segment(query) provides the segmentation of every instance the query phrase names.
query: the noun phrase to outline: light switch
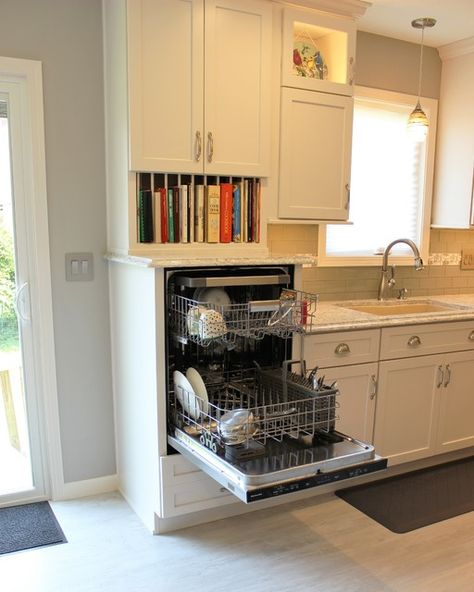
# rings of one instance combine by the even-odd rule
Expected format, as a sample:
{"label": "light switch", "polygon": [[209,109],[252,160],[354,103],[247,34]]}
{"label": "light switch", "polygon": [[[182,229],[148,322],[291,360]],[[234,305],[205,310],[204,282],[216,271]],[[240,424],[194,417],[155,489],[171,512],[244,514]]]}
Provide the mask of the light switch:
{"label": "light switch", "polygon": [[85,252],[83,253],[66,253],[65,258],[66,281],[93,281],[93,254]]}

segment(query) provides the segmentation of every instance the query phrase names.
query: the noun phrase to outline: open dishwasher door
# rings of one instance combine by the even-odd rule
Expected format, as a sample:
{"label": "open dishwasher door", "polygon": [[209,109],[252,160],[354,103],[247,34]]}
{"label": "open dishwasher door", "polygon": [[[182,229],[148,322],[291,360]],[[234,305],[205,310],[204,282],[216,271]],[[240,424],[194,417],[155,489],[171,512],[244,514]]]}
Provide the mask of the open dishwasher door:
{"label": "open dishwasher door", "polygon": [[[312,374],[307,375],[303,362],[290,360],[294,334],[304,334],[316,312],[317,297],[292,289],[293,269],[289,266],[283,268],[237,268],[170,271],[168,286],[168,441],[170,448],[180,453],[244,502],[249,503],[363,475],[386,468],[387,460],[377,457],[373,446],[336,431],[339,392],[335,384],[329,386]],[[296,364],[300,365],[299,372],[293,371]]]}

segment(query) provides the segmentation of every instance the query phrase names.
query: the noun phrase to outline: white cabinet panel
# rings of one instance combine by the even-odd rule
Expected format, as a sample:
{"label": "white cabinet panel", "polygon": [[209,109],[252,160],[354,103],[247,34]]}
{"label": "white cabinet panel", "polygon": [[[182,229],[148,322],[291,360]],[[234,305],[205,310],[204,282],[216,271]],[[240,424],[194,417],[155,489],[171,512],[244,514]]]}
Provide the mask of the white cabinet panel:
{"label": "white cabinet panel", "polygon": [[317,365],[323,368],[325,367],[349,365],[377,361],[378,359],[380,336],[380,330],[376,329],[374,330],[341,332],[333,333],[309,335],[305,337],[304,346],[304,354],[308,368],[312,368]]}
{"label": "white cabinet panel", "polygon": [[353,102],[352,98],[295,89],[282,88],[280,147],[279,205],[279,218],[335,220],[344,220],[348,219]]}

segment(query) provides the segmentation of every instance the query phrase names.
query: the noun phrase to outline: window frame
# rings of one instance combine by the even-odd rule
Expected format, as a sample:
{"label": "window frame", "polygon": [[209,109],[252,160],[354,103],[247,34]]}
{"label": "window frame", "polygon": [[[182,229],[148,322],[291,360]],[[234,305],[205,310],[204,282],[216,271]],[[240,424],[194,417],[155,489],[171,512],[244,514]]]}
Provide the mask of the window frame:
{"label": "window frame", "polygon": [[[421,257],[428,262],[431,221],[431,216],[436,138],[438,103],[437,99],[421,97],[420,101],[424,110],[428,117],[430,124],[426,140],[425,161],[425,181],[421,209],[420,231],[421,237],[419,248]],[[335,222],[324,222],[319,225],[318,240],[318,267],[376,266],[380,266],[382,262],[382,255],[362,256],[335,256],[326,254],[326,226]],[[380,103],[391,102],[415,107],[418,96],[370,87],[356,86],[354,90],[354,96]],[[392,264],[401,266],[414,264],[412,254],[393,256],[389,259]],[[341,224],[351,224],[350,220]]]}

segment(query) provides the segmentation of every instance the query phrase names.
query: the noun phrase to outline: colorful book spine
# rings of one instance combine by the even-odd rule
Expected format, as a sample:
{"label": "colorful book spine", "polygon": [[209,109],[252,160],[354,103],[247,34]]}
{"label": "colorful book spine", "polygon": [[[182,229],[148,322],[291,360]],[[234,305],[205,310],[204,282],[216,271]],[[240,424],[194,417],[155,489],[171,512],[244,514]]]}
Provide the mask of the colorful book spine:
{"label": "colorful book spine", "polygon": [[181,185],[179,188],[179,202],[180,234],[180,242],[185,243],[189,242],[188,229],[188,185]]}
{"label": "colorful book spine", "polygon": [[241,205],[242,217],[241,224],[242,242],[248,242],[248,179],[243,179],[243,193],[241,197]]}
{"label": "colorful book spine", "polygon": [[168,242],[168,218],[167,197],[166,188],[159,188],[160,200],[160,207],[159,211],[161,220],[161,242],[164,243]]}
{"label": "colorful book spine", "polygon": [[231,183],[221,183],[220,188],[220,243],[230,243],[232,239],[232,213],[233,192]]}
{"label": "colorful book spine", "polygon": [[256,198],[255,231],[255,242],[260,243],[260,227],[261,205],[261,184],[260,179],[256,179]]}
{"label": "colorful book spine", "polygon": [[233,198],[232,221],[232,238],[233,242],[241,242],[241,183],[233,184]]}
{"label": "colorful book spine", "polygon": [[194,213],[194,237],[196,242],[204,242],[205,238],[205,185],[195,185]]}
{"label": "colorful book spine", "polygon": [[180,190],[178,186],[174,186],[173,189],[173,214],[174,236],[174,242],[179,243],[181,239],[180,229],[181,231],[180,222]]}
{"label": "colorful book spine", "polygon": [[190,183],[187,187],[188,203],[188,242],[192,243],[195,241],[194,234],[195,223],[194,222],[194,185]]}
{"label": "colorful book spine", "polygon": [[170,244],[175,242],[174,227],[173,204],[173,188],[168,188],[167,192],[168,218],[168,236]]}
{"label": "colorful book spine", "polygon": [[138,193],[138,219],[139,241],[141,243],[148,243],[153,242],[153,209],[152,190],[140,190]]}
{"label": "colorful book spine", "polygon": [[153,192],[153,210],[154,232],[154,238],[155,242],[163,242],[161,239],[162,232],[161,231],[162,220],[161,215],[161,197],[160,190],[158,189]]}
{"label": "colorful book spine", "polygon": [[206,242],[211,243],[218,243],[220,236],[220,189],[219,185],[208,185],[206,188],[206,196],[205,211],[206,215],[205,220],[205,228]]}

